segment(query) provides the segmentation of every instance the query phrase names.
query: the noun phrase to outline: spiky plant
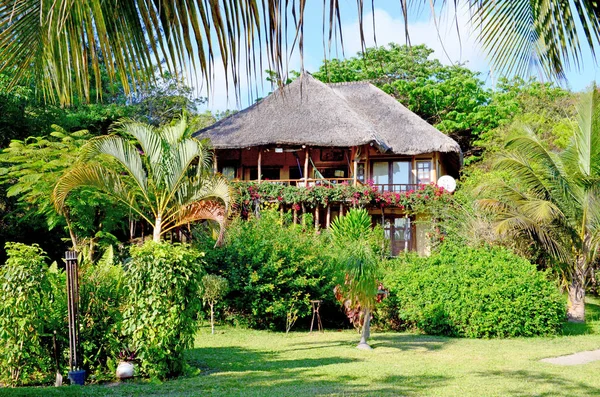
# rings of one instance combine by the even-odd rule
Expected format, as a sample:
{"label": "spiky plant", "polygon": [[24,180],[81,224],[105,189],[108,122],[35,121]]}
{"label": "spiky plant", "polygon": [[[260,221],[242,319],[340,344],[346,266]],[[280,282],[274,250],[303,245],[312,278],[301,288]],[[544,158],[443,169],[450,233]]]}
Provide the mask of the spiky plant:
{"label": "spiky plant", "polygon": [[480,188],[485,197],[479,201],[481,207],[492,211],[496,216],[496,230],[500,233],[532,240],[552,258],[567,285],[569,302],[568,317],[573,321],[585,321],[584,297],[586,284],[592,264],[597,257],[600,243],[600,97],[595,88],[581,97],[578,114],[578,123],[568,148],[560,152],[553,152],[528,128],[506,142],[505,151],[495,163],[496,169],[505,171],[510,177],[495,186],[485,185]]}
{"label": "spiky plant", "polygon": [[[75,93],[81,98],[89,98],[95,81],[97,93],[101,93],[102,66],[112,81],[119,79],[126,93],[134,91],[138,85],[150,83],[156,66],[161,71],[197,71],[205,82],[211,82],[215,59],[219,59],[234,85],[239,88],[241,75],[252,77],[262,69],[262,57],[265,52],[269,67],[284,81],[290,52],[295,50],[303,52],[303,27],[314,22],[305,18],[306,0],[277,1],[273,0],[215,1],[197,0],[182,1],[160,0],[0,0],[0,71],[6,69],[15,72],[15,83],[33,71],[38,86],[45,98],[67,105],[72,103]],[[433,15],[450,3],[458,14],[469,10],[474,31],[492,63],[503,72],[526,74],[533,64],[549,77],[561,77],[569,66],[580,67],[583,51],[589,49],[593,53],[600,42],[600,12],[596,0],[402,0],[398,2],[407,29],[396,38],[410,42],[409,13],[423,9],[423,3],[427,3]],[[323,32],[329,41],[328,48],[338,36],[342,39],[342,1],[323,1]],[[365,45],[364,25],[371,20],[364,15],[379,5],[390,1],[371,1],[371,7],[364,8],[364,0],[357,0],[360,42]]]}
{"label": "spiky plant", "polygon": [[62,213],[65,208],[65,198],[79,188],[85,186],[95,188],[123,203],[154,227],[152,240],[160,242],[161,236],[175,228],[202,219],[212,219],[219,223],[221,232],[217,244],[222,243],[227,210],[232,200],[231,191],[226,179],[219,175],[213,175],[211,167],[212,153],[207,143],[191,137],[192,130],[186,121],[186,117],[173,124],[157,128],[140,122],[126,121],[117,125],[113,134],[94,138],[82,147],[79,160],[57,183],[53,191],[52,200],[57,210]]}
{"label": "spiky plant", "polygon": [[336,249],[335,254],[335,261],[340,281],[340,288],[345,299],[349,300],[352,305],[359,304],[363,313],[363,324],[359,348],[370,348],[367,342],[370,335],[370,323],[371,313],[377,297],[378,287],[377,277],[379,269],[379,259],[373,249],[372,244],[373,231],[370,217],[367,211],[363,209],[351,209],[346,215],[336,218],[330,227]]}

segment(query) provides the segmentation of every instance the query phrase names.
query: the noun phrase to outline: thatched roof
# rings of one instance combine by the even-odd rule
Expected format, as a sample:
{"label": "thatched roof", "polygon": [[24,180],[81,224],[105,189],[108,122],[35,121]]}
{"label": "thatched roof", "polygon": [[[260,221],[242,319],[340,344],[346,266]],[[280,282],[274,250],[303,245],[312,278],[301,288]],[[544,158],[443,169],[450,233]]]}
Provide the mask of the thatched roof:
{"label": "thatched roof", "polygon": [[453,140],[439,131],[387,94],[371,84],[364,82],[333,84],[324,84],[305,72],[301,77],[255,104],[196,133],[199,138],[210,138],[215,149],[230,149],[272,145],[301,145],[327,147],[347,147],[372,143],[382,150],[398,154],[413,155],[432,152],[448,153],[460,162],[461,152],[459,145]]}

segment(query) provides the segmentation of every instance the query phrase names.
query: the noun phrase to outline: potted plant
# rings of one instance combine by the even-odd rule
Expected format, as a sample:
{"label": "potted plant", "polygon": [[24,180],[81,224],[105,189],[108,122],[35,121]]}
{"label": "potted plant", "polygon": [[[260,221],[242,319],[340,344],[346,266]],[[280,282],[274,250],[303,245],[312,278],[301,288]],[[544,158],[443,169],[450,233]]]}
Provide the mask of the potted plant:
{"label": "potted plant", "polygon": [[136,358],[136,353],[135,349],[125,348],[119,354],[119,362],[116,371],[116,377],[121,380],[132,378],[134,375],[134,362]]}

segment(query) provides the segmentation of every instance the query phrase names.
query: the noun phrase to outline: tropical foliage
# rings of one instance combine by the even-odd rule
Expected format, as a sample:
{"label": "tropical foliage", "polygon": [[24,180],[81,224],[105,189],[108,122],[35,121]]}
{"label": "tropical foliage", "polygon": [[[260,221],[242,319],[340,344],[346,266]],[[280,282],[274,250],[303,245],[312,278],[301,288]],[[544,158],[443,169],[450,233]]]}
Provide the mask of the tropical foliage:
{"label": "tropical foliage", "polygon": [[371,225],[371,217],[365,209],[352,209],[346,215],[338,217],[330,226],[334,244],[336,248],[333,262],[336,267],[336,271],[339,291],[351,306],[358,305],[363,313],[363,321],[361,338],[358,348],[370,348],[367,342],[370,335],[370,323],[379,288],[379,263],[380,259],[370,243],[374,232]]}
{"label": "tropical foliage", "polygon": [[218,301],[222,299],[227,292],[228,288],[229,288],[227,279],[223,277],[210,274],[206,274],[202,279],[202,284],[203,290],[202,297],[203,301],[209,305],[210,309],[211,327],[211,331],[214,335],[214,308]]}
{"label": "tropical foliage", "polygon": [[[231,75],[232,82],[239,89],[240,75],[254,76],[264,49],[270,66],[280,77],[285,74],[289,52],[298,49],[302,55],[304,47],[304,26],[309,23],[305,17],[306,2],[301,0],[282,3],[253,0],[234,5],[227,1],[196,1],[176,3],[169,1],[100,1],[74,2],[63,0],[49,3],[38,0],[5,0],[0,3],[0,59],[4,60],[1,70],[15,71],[13,82],[20,81],[32,72],[45,98],[71,105],[74,95],[89,99],[93,93],[101,95],[103,66],[110,81],[119,80],[127,94],[152,81],[156,66],[160,71],[199,70],[204,82],[210,82],[215,59],[220,58],[227,78]],[[593,0],[559,1],[491,1],[464,0],[453,2],[457,13],[465,7],[469,8],[479,41],[495,67],[503,72],[525,74],[535,64],[546,76],[561,77],[571,65],[579,67],[583,48],[595,49],[600,37],[600,16]],[[323,8],[323,34],[329,41],[329,49],[338,36],[342,38],[341,3],[337,0],[325,4]],[[364,4],[360,1],[357,6],[361,44],[365,42],[364,27]],[[403,16],[407,27],[409,13],[420,1],[400,1]],[[431,11],[434,17],[440,8],[432,4]],[[402,36],[411,41],[408,27]],[[240,60],[240,54],[246,54],[245,60]]]}
{"label": "tropical foliage", "polygon": [[323,318],[331,321],[341,320],[339,308],[334,302],[332,290],[334,286],[328,264],[329,245],[325,233],[316,233],[313,227],[304,228],[300,225],[294,225],[288,214],[281,215],[275,208],[262,210],[259,219],[251,216],[246,222],[236,218],[228,226],[225,243],[222,247],[213,249],[214,240],[202,230],[197,231],[195,240],[206,253],[206,268],[209,273],[222,276],[228,280],[229,288],[227,294],[221,302],[223,317],[229,323],[263,329],[284,330],[288,313],[297,313],[301,323],[311,315],[310,300],[323,300],[321,311]]}
{"label": "tropical foliage", "polygon": [[66,312],[66,297],[62,294],[64,278],[60,276],[56,267],[50,268],[45,264],[45,253],[38,247],[15,243],[7,243],[8,260],[0,269],[0,278],[2,282],[0,290],[0,339],[3,358],[0,362],[0,380],[13,385],[43,380],[53,369],[52,332],[64,328],[63,308]]}
{"label": "tropical foliage", "polygon": [[140,361],[142,374],[153,377],[164,378],[183,374],[185,370],[184,350],[192,346],[197,326],[197,314],[201,307],[201,282],[203,274],[203,254],[187,245],[164,243],[148,242],[142,246],[133,246],[131,250],[131,262],[125,273],[126,286],[128,295],[123,324],[123,332],[128,338],[129,345],[136,349],[136,356]]}
{"label": "tropical foliage", "polygon": [[500,155],[495,169],[507,171],[509,178],[495,184],[482,187],[485,198],[480,201],[481,207],[493,211],[497,216],[496,230],[500,233],[534,240],[554,262],[554,267],[562,276],[569,292],[569,319],[582,322],[585,318],[584,305],[585,288],[591,267],[597,256],[600,239],[600,207],[599,203],[600,161],[600,100],[597,90],[593,90],[582,97],[579,108],[578,123],[568,147],[558,153],[551,151],[529,128],[507,141],[505,152]]}
{"label": "tropical foliage", "polygon": [[206,143],[191,137],[192,132],[184,117],[174,124],[156,128],[149,125],[133,121],[122,122],[115,130],[124,136],[115,134],[93,138],[81,148],[80,162],[60,178],[53,191],[52,199],[58,211],[64,212],[66,199],[73,190],[83,187],[95,188],[131,209],[135,214],[154,226],[153,239],[159,242],[162,235],[176,228],[201,219],[211,219],[220,223],[222,237],[226,213],[231,201],[230,189],[225,178],[212,174],[211,165],[212,155]]}
{"label": "tropical foliage", "polygon": [[377,324],[382,327],[390,327],[397,330],[417,329],[430,334],[479,338],[551,335],[560,331],[565,317],[565,306],[556,284],[548,279],[549,274],[537,271],[535,266],[504,248],[486,246],[479,248],[466,247],[461,244],[444,244],[431,257],[423,258],[410,254],[388,262],[384,284],[389,290],[389,297],[377,306]]}
{"label": "tropical foliage", "polygon": [[442,206],[448,204],[451,196],[447,191],[433,184],[421,185],[413,189],[401,192],[382,191],[371,183],[360,186],[352,186],[346,183],[336,184],[324,184],[306,188],[289,185],[284,185],[273,183],[235,182],[237,204],[242,211],[251,212],[253,206],[266,202],[288,205],[297,210],[303,205],[313,208],[317,206],[326,206],[330,204],[348,203],[355,206],[375,205],[382,208],[391,207],[396,207],[411,213],[415,213],[436,205]]}

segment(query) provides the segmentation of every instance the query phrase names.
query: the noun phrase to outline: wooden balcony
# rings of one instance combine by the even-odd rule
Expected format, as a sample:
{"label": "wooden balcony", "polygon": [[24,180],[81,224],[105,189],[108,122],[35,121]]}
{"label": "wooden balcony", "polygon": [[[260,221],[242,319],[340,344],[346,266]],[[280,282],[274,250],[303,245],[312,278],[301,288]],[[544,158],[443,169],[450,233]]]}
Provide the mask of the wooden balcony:
{"label": "wooden balcony", "polygon": [[[266,180],[257,181],[257,179],[251,182],[278,184],[286,186],[308,187],[319,186],[328,186],[340,184],[354,185],[354,178],[321,178],[319,179],[311,178],[306,179],[304,178],[301,179],[294,179]],[[356,181],[357,185],[361,185],[360,181]]]}
{"label": "wooden balcony", "polygon": [[401,193],[402,192],[415,191],[419,189],[420,185],[416,184],[376,184],[373,186],[375,186],[382,192],[387,192],[385,191]]}

